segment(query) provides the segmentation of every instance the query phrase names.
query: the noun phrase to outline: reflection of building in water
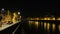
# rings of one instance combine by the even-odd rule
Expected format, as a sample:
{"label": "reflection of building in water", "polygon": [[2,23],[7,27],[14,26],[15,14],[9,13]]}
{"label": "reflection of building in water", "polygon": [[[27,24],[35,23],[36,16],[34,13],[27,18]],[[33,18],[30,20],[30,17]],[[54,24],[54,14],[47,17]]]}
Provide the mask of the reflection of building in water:
{"label": "reflection of building in water", "polygon": [[43,22],[39,22],[41,23],[41,25],[42,27],[44,23]]}
{"label": "reflection of building in water", "polygon": [[58,26],[59,31],[60,33],[60,23]]}
{"label": "reflection of building in water", "polygon": [[37,21],[35,21],[35,25],[37,29],[38,28],[39,22]]}
{"label": "reflection of building in water", "polygon": [[44,30],[46,30],[47,23],[45,21],[44,24]]}
{"label": "reflection of building in water", "polygon": [[[40,26],[38,24],[40,23],[43,29],[48,29],[46,30],[49,31],[55,32],[56,30],[57,29],[57,32],[59,28],[59,32],[60,30],[60,25],[56,25],[60,23],[57,22],[60,22],[60,17],[56,17],[52,16],[53,17],[48,17],[44,16],[46,17],[40,17],[28,18],[27,20],[35,21],[35,25],[38,26]],[[44,27],[45,28],[43,28],[43,27]],[[57,27],[58,27],[58,28],[57,28]]]}
{"label": "reflection of building in water", "polygon": [[52,26],[52,30],[55,31],[55,28],[56,26],[53,22]]}
{"label": "reflection of building in water", "polygon": [[50,23],[47,23],[47,31],[49,32],[50,27]]}
{"label": "reflection of building in water", "polygon": [[34,22],[35,21],[28,21],[30,28],[31,26]]}

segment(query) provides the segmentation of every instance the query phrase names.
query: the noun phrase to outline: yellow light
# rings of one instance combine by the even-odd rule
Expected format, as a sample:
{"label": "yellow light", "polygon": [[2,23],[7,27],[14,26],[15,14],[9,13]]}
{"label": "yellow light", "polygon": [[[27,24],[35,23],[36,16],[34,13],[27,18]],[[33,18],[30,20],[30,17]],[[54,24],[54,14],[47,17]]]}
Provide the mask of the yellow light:
{"label": "yellow light", "polygon": [[39,18],[36,18],[36,20],[39,20]]}
{"label": "yellow light", "polygon": [[41,26],[43,27],[43,22],[41,22]]}
{"label": "yellow light", "polygon": [[52,29],[54,32],[55,28],[55,24],[52,24]]}
{"label": "yellow light", "polygon": [[44,22],[44,28],[45,30],[47,25],[46,22]]}
{"label": "yellow light", "polygon": [[13,17],[12,21],[14,22],[18,21],[17,20],[18,15],[15,13],[13,13]]}
{"label": "yellow light", "polygon": [[59,33],[60,31],[60,25],[58,25]]}
{"label": "yellow light", "polygon": [[50,20],[51,20],[49,16],[47,19]]}
{"label": "yellow light", "polygon": [[44,19],[45,20],[47,20],[46,16]]}
{"label": "yellow light", "polygon": [[49,32],[50,25],[51,24],[47,23],[47,31]]}
{"label": "yellow light", "polygon": [[55,20],[55,17],[53,17],[52,20]]}
{"label": "yellow light", "polygon": [[30,26],[33,22],[34,21],[28,21],[29,23]]}
{"label": "yellow light", "polygon": [[38,29],[39,22],[37,21],[36,21],[35,24]]}
{"label": "yellow light", "polygon": [[11,15],[11,13],[9,11],[9,9],[5,18],[7,22],[12,20]]}

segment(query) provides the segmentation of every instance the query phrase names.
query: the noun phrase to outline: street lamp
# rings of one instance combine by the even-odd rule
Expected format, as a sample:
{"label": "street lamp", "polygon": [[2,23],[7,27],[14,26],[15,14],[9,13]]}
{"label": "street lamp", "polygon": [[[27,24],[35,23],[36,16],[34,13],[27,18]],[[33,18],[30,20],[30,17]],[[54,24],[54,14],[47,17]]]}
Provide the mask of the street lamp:
{"label": "street lamp", "polygon": [[20,15],[20,12],[17,13]]}

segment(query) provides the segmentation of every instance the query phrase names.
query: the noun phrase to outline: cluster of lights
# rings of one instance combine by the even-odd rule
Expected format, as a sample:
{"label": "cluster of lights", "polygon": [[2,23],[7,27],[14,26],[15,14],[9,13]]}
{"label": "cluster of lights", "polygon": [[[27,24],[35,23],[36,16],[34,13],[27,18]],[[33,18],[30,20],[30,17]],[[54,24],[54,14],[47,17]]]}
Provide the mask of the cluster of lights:
{"label": "cluster of lights", "polygon": [[36,18],[28,18],[28,20],[60,20],[60,17],[57,18],[53,17],[44,17],[38,18],[40,17]]}
{"label": "cluster of lights", "polygon": [[[5,12],[8,14],[4,15],[3,13],[0,14],[2,18],[0,21],[0,27],[3,23],[7,23],[8,24],[18,22],[16,21],[20,20],[21,17],[20,12],[16,11],[12,13],[8,10],[8,11]],[[1,11],[2,12],[4,12],[5,11],[3,7]]]}
{"label": "cluster of lights", "polygon": [[[28,21],[30,27],[33,25],[35,25],[38,30],[39,26],[39,25],[43,27],[45,31],[46,29],[49,33],[50,29],[51,27],[53,32],[54,32],[56,28],[56,24],[52,23],[51,25],[48,21],[48,24],[47,22],[43,22],[35,21]],[[58,27],[59,33],[60,31],[60,25],[59,23]]]}

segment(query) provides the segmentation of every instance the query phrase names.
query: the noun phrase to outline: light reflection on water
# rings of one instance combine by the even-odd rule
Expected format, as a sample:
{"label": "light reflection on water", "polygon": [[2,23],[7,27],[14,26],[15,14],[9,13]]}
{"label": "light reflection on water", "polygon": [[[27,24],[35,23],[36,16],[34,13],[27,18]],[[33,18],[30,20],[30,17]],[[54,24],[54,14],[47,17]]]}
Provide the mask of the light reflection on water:
{"label": "light reflection on water", "polygon": [[56,26],[53,22],[52,27],[52,31],[55,31],[55,28]]}
{"label": "light reflection on water", "polygon": [[50,27],[50,23],[47,23],[47,32],[49,32]]}
{"label": "light reflection on water", "polygon": [[59,31],[60,33],[60,23],[58,26]]}
{"label": "light reflection on water", "polygon": [[44,30],[46,30],[47,23],[45,21],[44,24]]}
{"label": "light reflection on water", "polygon": [[[44,30],[47,30],[47,32],[51,32],[49,31],[52,30],[52,32],[56,31],[56,24],[52,22],[53,23],[48,22],[44,22],[34,21],[29,21],[29,25],[30,27],[33,26],[34,23],[34,26],[38,29],[40,27],[43,27]],[[59,31],[60,33],[60,25],[57,26]],[[40,26],[40,25],[41,25],[42,26]]]}
{"label": "light reflection on water", "polygon": [[38,28],[39,24],[39,22],[37,20],[35,23],[36,28]]}
{"label": "light reflection on water", "polygon": [[33,22],[34,21],[27,21],[29,22],[29,26],[31,26]]}
{"label": "light reflection on water", "polygon": [[42,27],[43,27],[43,22],[40,22]]}

